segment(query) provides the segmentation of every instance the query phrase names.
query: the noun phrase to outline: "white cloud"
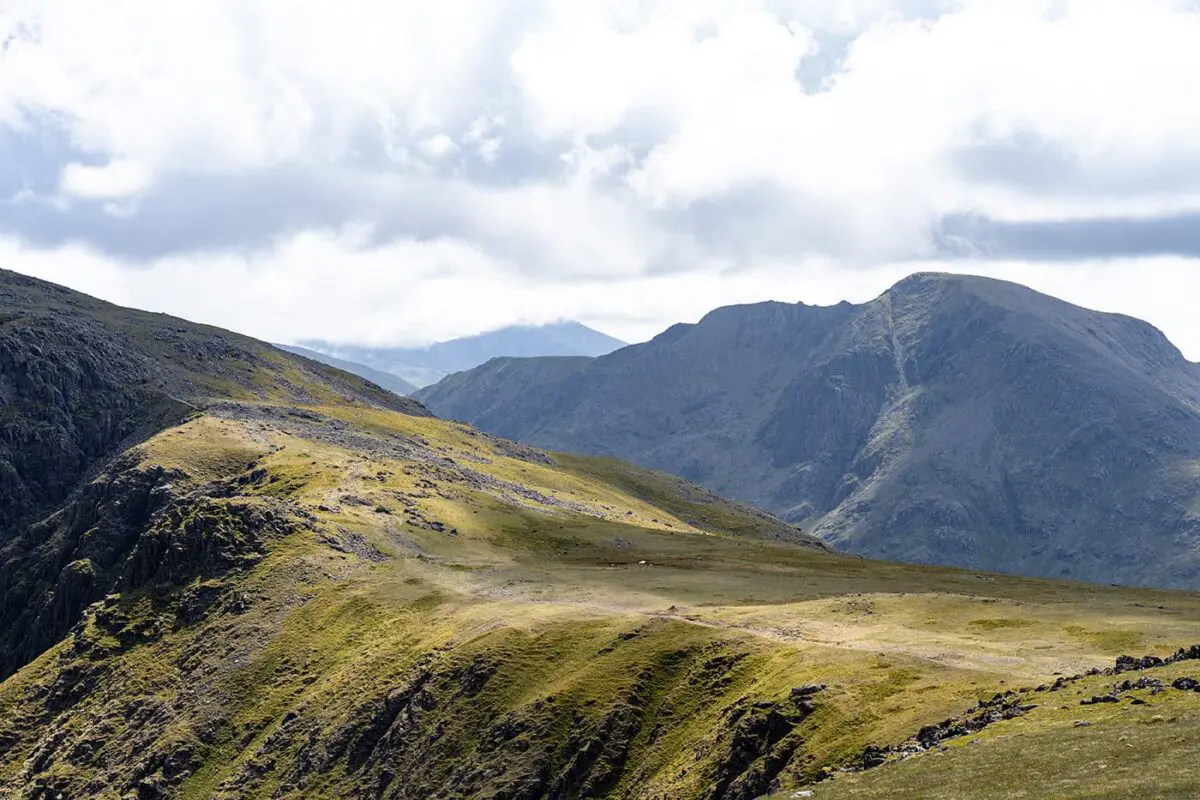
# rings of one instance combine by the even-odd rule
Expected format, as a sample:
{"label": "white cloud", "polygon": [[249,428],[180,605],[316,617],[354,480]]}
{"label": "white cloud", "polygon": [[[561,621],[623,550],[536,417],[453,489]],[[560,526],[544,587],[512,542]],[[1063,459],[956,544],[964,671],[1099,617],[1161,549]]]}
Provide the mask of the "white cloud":
{"label": "white cloud", "polygon": [[62,192],[79,198],[98,199],[117,199],[127,197],[143,190],[149,185],[151,179],[147,170],[140,164],[127,160],[115,162],[102,166],[90,166],[72,162],[64,166],[61,173],[59,187]]}
{"label": "white cloud", "polygon": [[733,300],[861,297],[914,268],[952,268],[1010,276],[1083,302],[1147,315],[1200,356],[1200,327],[1176,307],[1197,261],[1113,262],[1083,252],[1070,264],[916,262],[937,256],[933,233],[947,215],[970,213],[1012,222],[1200,214],[1200,13],[1185,0],[618,0],[579,3],[521,0],[374,3],[367,0],[180,0],[172,3],[11,0],[0,8],[0,155],[52,133],[67,142],[41,166],[52,178],[0,185],[0,225],[9,265],[115,298],[278,338],[310,336],[368,341],[438,338],[520,319],[584,316],[633,337]]}
{"label": "white cloud", "polygon": [[[665,274],[547,280],[514,277],[513,267],[461,243],[443,241],[397,244],[374,250],[361,249],[360,231],[350,229],[337,234],[302,234],[286,242],[270,255],[170,258],[136,271],[75,246],[49,252],[30,250],[13,241],[0,239],[0,263],[17,265],[28,274],[69,285],[112,302],[166,312],[275,341],[320,338],[371,344],[410,344],[451,338],[518,322],[540,323],[575,318],[631,342],[645,340],[677,321],[694,322],[716,306],[774,300],[822,305],[868,301],[908,274],[930,268],[924,263],[896,263],[849,271],[829,259],[761,263],[752,268],[724,274],[715,266]],[[944,262],[937,269],[1013,280],[1086,307],[1130,314],[1156,323],[1192,360],[1200,360],[1200,326],[1196,325],[1194,297],[1200,296],[1200,261],[1168,258],[1059,265],[1052,269],[1029,263]]]}

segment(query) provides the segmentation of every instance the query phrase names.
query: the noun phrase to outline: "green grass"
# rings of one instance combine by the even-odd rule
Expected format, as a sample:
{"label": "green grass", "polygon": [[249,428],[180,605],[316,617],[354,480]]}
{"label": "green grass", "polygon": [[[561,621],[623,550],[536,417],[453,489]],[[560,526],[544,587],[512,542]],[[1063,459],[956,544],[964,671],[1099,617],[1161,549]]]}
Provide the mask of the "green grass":
{"label": "green grass", "polygon": [[796,528],[743,505],[721,499],[706,490],[691,485],[673,476],[640,468],[611,458],[558,453],[553,456],[559,468],[592,484],[611,485],[630,497],[639,498],[656,508],[670,512],[674,516],[699,529],[750,538],[781,538],[793,541],[815,541]]}
{"label": "green grass", "polygon": [[[1200,773],[1195,768],[1200,750],[1200,693],[1169,691],[1156,697],[1145,691],[1133,691],[1122,697],[1143,699],[1146,705],[1118,704],[1079,706],[1079,698],[1107,692],[1115,679],[1098,675],[1059,693],[1045,693],[1033,697],[1039,706],[1023,718],[997,723],[974,735],[951,741],[943,748],[865,772],[836,775],[831,781],[810,787],[815,797],[854,800],[949,800],[964,797],[998,800],[1025,798],[1192,798],[1200,795]],[[1166,681],[1200,672],[1200,665],[1192,662],[1146,673]]]}
{"label": "green grass", "polygon": [[[112,632],[92,622],[0,686],[0,793],[29,785],[24,766],[54,728],[64,731],[49,775],[76,793],[119,766],[186,751],[198,766],[177,789],[180,797],[343,797],[383,773],[346,755],[390,700],[416,691],[403,716],[407,732],[390,745],[390,772],[438,792],[466,765],[478,771],[481,797],[512,790],[512,783],[596,739],[598,797],[703,797],[734,747],[733,710],[784,706],[793,687],[822,682],[815,712],[783,740],[796,750],[778,776],[785,786],[801,785],[854,759],[867,744],[893,745],[995,693],[1104,664],[1127,650],[1163,653],[1200,640],[1200,599],[1195,594],[1120,589],[867,561],[814,548],[790,527],[669,478],[612,461],[556,455],[551,465],[509,458],[490,440],[462,426],[359,406],[327,405],[310,409],[342,420],[364,435],[417,448],[412,459],[391,458],[261,423],[201,416],[141,444],[142,464],[179,469],[190,492],[234,481],[242,503],[289,509],[304,521],[291,535],[268,538],[268,555],[251,568],[209,579],[208,589],[246,598],[242,611],[217,610],[191,626],[175,618],[178,596],[162,588],[128,593],[117,602],[126,627]],[[819,790],[934,797],[928,788],[975,774],[1003,789],[1003,778],[989,776],[1021,750],[1003,731],[1064,754],[1079,729],[1106,748],[1105,727],[1073,729],[1074,706],[1061,714],[1040,713],[981,734],[981,742],[859,776],[839,775]],[[101,668],[94,686],[51,725],[44,698],[65,675]],[[288,772],[341,742],[348,749],[294,786]],[[1170,719],[1117,735],[1180,736]],[[1049,779],[1056,762],[1031,760],[1020,780]],[[1090,744],[1062,774],[1086,774]],[[162,704],[161,716],[133,714],[131,704]],[[159,632],[123,645],[133,630]]]}
{"label": "green grass", "polygon": [[1016,629],[1030,627],[1036,625],[1036,621],[1025,619],[1005,619],[983,619],[971,620],[968,624],[969,627],[988,631],[992,631],[1006,629]]}

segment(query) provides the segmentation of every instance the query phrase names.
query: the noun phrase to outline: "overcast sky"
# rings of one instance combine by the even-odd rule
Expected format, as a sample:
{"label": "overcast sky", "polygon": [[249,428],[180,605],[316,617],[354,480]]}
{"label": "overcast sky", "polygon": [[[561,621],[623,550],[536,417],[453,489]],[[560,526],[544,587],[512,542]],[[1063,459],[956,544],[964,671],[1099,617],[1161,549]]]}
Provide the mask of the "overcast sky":
{"label": "overcast sky", "polygon": [[1012,279],[1084,305],[1134,314],[1157,324],[1194,360],[1200,353],[1200,0],[319,0],[0,0],[0,266],[57,281],[116,302],[173,313],[278,341],[314,338],[363,343],[409,343],[452,337],[515,322],[574,318],[630,341],[725,304],[770,299],[816,303],[867,300],[913,270],[965,271]]}

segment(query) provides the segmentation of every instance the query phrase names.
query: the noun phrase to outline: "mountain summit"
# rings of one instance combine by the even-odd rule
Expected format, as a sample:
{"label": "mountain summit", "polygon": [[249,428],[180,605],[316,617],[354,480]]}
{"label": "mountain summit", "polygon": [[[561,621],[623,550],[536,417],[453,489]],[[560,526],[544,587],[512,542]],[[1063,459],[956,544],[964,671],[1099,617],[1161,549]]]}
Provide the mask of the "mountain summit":
{"label": "mountain summit", "polygon": [[511,326],[471,336],[440,342],[423,347],[401,348],[346,345],[317,340],[307,340],[300,343],[306,349],[341,361],[335,365],[378,382],[374,375],[352,367],[359,365],[396,376],[417,387],[429,385],[452,373],[473,368],[497,357],[596,356],[607,354],[626,345],[621,341],[572,320],[542,325],[525,325]]}
{"label": "mountain summit", "polygon": [[716,309],[695,325],[675,325],[651,341],[596,359],[502,359],[452,377],[415,395],[438,414],[465,420],[491,432],[551,448],[617,456],[686,477],[779,514],[840,548],[875,557],[1079,579],[1176,586],[1200,586],[1200,372],[1155,327],[1131,317],[1086,310],[1011,283],[970,276],[917,273],[870,302],[822,307],[772,302]]}

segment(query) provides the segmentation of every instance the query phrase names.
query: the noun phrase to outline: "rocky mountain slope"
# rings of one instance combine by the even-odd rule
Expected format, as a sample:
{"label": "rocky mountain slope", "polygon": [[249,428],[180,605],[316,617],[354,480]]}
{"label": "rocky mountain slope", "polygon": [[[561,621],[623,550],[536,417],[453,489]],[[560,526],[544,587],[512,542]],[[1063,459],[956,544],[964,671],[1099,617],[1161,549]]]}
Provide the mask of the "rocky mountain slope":
{"label": "rocky mountain slope", "polygon": [[604,355],[624,346],[624,342],[573,321],[536,326],[518,325],[421,347],[405,348],[370,347],[313,340],[300,342],[306,349],[398,376],[419,388],[436,382],[452,373],[473,368],[497,357],[584,356]]}
{"label": "rocky mountain slope", "polygon": [[[1200,788],[1200,772],[1185,761],[1164,774],[1150,758],[1171,749],[1192,753],[1200,695],[1188,688],[1200,664],[1200,595],[1087,586],[869,561],[832,552],[784,522],[676,478],[609,459],[547,453],[427,416],[421,407],[345,375],[226,332],[104,305],[65,290],[3,274],[7,293],[24,299],[19,331],[5,340],[26,359],[5,376],[7,392],[41,374],[39,398],[68,398],[58,422],[92,408],[69,391],[82,372],[116,399],[100,415],[134,414],[161,395],[185,404],[179,418],[152,420],[90,463],[82,480],[46,513],[10,528],[0,557],[0,796],[18,798],[268,798],[750,800],[778,790],[871,789],[873,776],[910,786],[931,766],[953,765],[959,790],[974,784],[953,749],[977,738],[1043,796],[1083,796],[1060,788],[1123,738],[1140,744],[1122,759],[1149,767],[1121,788],[1132,796],[1183,796]],[[1051,767],[1005,742],[1029,734],[1059,755]],[[143,397],[124,395],[113,363],[141,369]],[[51,358],[29,345],[65,325]],[[10,418],[29,425],[37,407],[15,404]],[[1172,657],[1116,659],[1128,651]]]}
{"label": "rocky mountain slope", "polygon": [[393,396],[353,376],[282,353],[263,342],[163,315],[124,309],[42,281],[0,269],[0,544],[24,521],[32,519],[62,501],[94,466],[133,442],[183,418],[212,398],[313,400],[351,398],[403,410],[420,410],[418,405]]}
{"label": "rocky mountain slope", "polygon": [[425,389],[415,395],[438,414],[470,422],[490,432],[551,448],[616,456],[680,475],[777,513],[840,548],[875,557],[1100,581],[1179,586],[1200,586],[1200,373],[1155,328],[1132,318],[1081,309],[1014,284],[974,277],[922,274],[906,279],[872,302],[822,307],[768,303],[717,309],[695,325],[676,325],[651,341],[596,359],[500,359]]}
{"label": "rocky mountain slope", "polygon": [[195,415],[216,401],[287,402],[353,402],[422,415],[428,414],[419,404],[400,398],[354,376],[284,353],[253,339],[171,317],[120,308],[52,284],[0,270],[0,601],[0,676],[54,642],[71,626],[82,608],[111,589],[109,571],[128,555],[123,546],[154,506],[155,481],[124,469],[107,475],[104,465],[127,448]]}
{"label": "rocky mountain slope", "polygon": [[417,386],[392,373],[386,372],[361,364],[334,357],[308,348],[293,345],[275,344],[280,349],[328,365],[358,376],[401,396],[410,394],[418,390]]}

